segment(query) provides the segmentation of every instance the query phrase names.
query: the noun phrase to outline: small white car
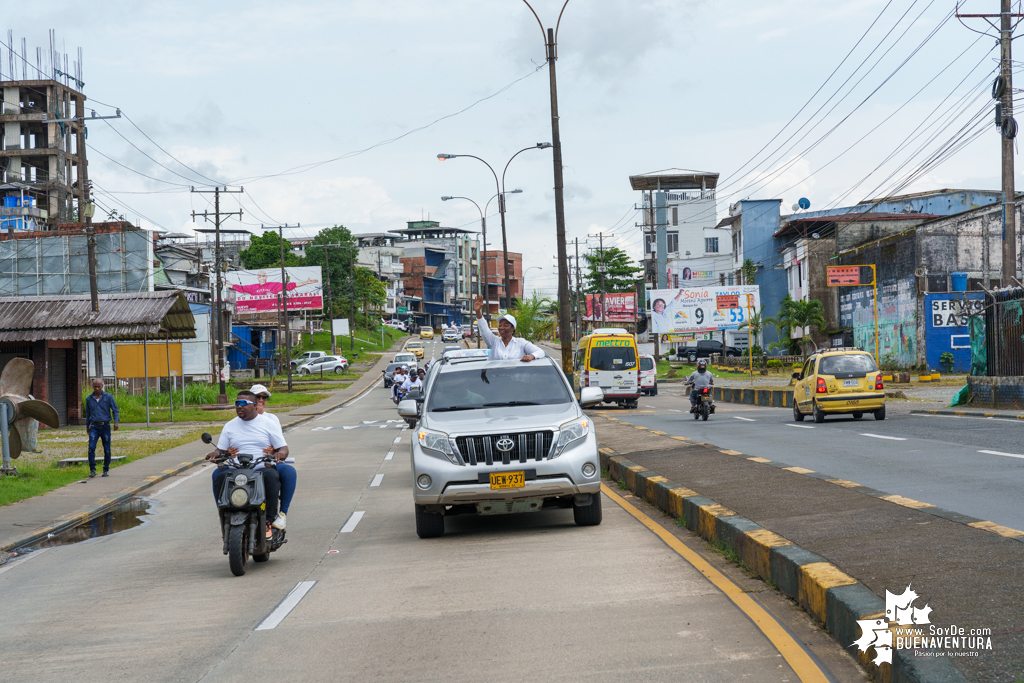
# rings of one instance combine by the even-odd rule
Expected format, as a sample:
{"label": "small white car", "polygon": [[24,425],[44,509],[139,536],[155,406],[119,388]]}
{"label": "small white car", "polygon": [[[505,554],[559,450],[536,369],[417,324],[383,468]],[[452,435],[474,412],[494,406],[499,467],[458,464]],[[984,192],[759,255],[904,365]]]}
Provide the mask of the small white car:
{"label": "small white car", "polygon": [[453,326],[445,329],[442,334],[442,342],[458,342],[462,337],[462,332],[457,328]]}

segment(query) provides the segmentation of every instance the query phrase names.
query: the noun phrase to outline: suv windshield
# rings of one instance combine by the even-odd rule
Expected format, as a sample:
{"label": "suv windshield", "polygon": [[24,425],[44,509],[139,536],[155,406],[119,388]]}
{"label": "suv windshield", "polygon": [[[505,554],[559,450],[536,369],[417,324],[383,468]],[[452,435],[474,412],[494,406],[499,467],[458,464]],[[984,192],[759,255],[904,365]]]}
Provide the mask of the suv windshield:
{"label": "suv windshield", "polygon": [[873,358],[867,354],[852,354],[848,355],[827,356],[821,359],[818,370],[818,374],[825,375],[854,374],[862,376],[878,370]]}
{"label": "suv windshield", "polygon": [[485,408],[527,405],[550,405],[570,403],[573,399],[559,374],[559,370],[551,365],[533,367],[494,367],[445,373],[438,375],[432,383],[428,407],[429,412],[444,412]]}
{"label": "suv windshield", "polygon": [[649,371],[654,370],[654,360],[650,358],[640,357],[640,370],[645,371]]}
{"label": "suv windshield", "polygon": [[637,360],[634,348],[623,345],[623,347],[596,347],[591,350],[590,365],[591,369],[602,371],[617,371],[637,368]]}

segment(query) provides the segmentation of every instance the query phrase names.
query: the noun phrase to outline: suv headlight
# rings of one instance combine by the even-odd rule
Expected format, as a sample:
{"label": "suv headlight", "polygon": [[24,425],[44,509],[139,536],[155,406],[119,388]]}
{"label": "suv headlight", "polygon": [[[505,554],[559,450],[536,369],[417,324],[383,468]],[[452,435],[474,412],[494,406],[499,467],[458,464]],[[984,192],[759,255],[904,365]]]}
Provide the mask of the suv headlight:
{"label": "suv headlight", "polygon": [[581,439],[584,439],[590,433],[589,418],[582,418],[561,425],[557,442],[553,457],[558,457],[568,446]]}
{"label": "suv headlight", "polygon": [[443,455],[447,457],[452,463],[458,465],[460,464],[450,444],[448,435],[444,433],[425,429],[421,429],[417,431],[417,438],[420,445],[424,450]]}

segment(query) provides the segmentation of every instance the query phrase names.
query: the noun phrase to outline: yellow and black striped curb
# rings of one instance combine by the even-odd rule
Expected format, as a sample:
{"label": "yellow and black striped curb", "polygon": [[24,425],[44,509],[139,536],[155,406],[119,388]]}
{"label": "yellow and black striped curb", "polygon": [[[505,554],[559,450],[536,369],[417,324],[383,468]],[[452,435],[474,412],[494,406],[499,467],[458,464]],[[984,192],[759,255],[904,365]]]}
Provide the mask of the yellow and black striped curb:
{"label": "yellow and black striped curb", "polygon": [[937,658],[917,659],[902,650],[893,650],[893,665],[874,665],[867,652],[861,654],[853,643],[861,636],[858,620],[882,617],[885,612],[885,602],[865,586],[824,559],[706,497],[632,461],[608,448],[601,448],[601,464],[611,480],[622,482],[626,488],[672,517],[682,520],[686,527],[710,542],[716,542],[731,550],[756,574],[802,606],[809,614],[826,627],[833,638],[881,682],[931,683],[936,681],[966,683],[966,679],[946,660]]}
{"label": "yellow and black striped curb", "polygon": [[793,389],[766,389],[723,387],[712,387],[712,396],[716,401],[760,406],[765,407],[778,407],[783,408],[792,407],[793,401]]}
{"label": "yellow and black striped curb", "polygon": [[978,411],[940,410],[910,410],[911,415],[912,414],[942,415],[946,416],[973,417],[990,418],[1010,420],[1024,420],[1024,414],[989,413]]}

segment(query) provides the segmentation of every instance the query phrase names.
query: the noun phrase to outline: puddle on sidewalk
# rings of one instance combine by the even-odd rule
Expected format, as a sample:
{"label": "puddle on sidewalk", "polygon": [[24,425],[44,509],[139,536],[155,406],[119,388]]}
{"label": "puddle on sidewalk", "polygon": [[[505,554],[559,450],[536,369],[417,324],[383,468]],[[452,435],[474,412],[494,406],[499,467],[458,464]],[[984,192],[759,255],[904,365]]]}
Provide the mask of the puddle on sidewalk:
{"label": "puddle on sidewalk", "polygon": [[150,509],[155,507],[156,503],[141,497],[134,497],[128,501],[109,510],[91,520],[47,537],[13,551],[14,556],[22,555],[41,549],[73,544],[100,537],[110,535],[145,524]]}

